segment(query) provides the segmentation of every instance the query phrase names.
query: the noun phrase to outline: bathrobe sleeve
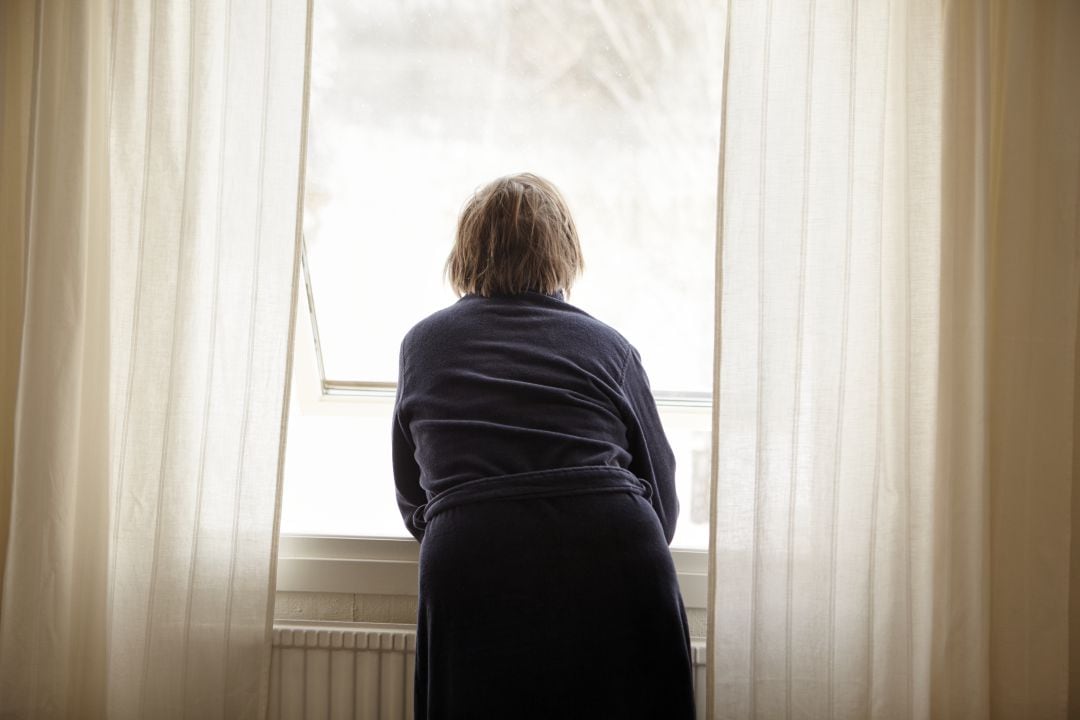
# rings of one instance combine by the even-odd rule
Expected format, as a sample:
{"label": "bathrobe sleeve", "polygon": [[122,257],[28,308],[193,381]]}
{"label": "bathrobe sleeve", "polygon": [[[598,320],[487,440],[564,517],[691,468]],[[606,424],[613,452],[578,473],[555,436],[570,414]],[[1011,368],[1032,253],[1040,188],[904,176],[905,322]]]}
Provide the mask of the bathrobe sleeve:
{"label": "bathrobe sleeve", "polygon": [[662,426],[648,379],[637,350],[631,346],[623,374],[621,389],[628,408],[626,421],[631,463],[628,469],[653,487],[651,503],[661,523],[666,539],[669,545],[673,539],[679,512],[679,505],[675,484],[675,458]]}
{"label": "bathrobe sleeve", "polygon": [[396,487],[397,503],[407,529],[420,542],[423,537],[423,529],[416,526],[413,520],[413,515],[417,508],[426,503],[426,495],[419,483],[420,469],[415,459],[413,446],[402,426],[397,413],[395,413],[392,432],[393,471]]}
{"label": "bathrobe sleeve", "polygon": [[400,360],[397,397],[394,408],[392,426],[392,464],[396,490],[397,503],[407,529],[419,542],[423,538],[423,528],[417,527],[413,520],[414,511],[427,502],[426,494],[420,484],[421,471],[415,456],[415,447],[401,416],[402,402],[407,392],[405,384],[404,349]]}

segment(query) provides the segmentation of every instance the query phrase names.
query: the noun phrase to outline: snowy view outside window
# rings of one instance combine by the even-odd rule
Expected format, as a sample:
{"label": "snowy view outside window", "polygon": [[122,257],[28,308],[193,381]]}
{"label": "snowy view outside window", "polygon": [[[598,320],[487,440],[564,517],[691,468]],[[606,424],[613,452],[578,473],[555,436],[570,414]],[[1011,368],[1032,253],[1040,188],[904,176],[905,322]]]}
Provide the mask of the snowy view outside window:
{"label": "snowy view outside window", "polygon": [[713,331],[715,206],[722,63],[722,12],[712,2],[631,1],[473,2],[453,0],[315,1],[304,223],[307,283],[301,286],[281,528],[283,533],[407,537],[395,504],[390,458],[390,427],[400,339],[413,323],[456,300],[442,274],[460,210],[473,190],[500,175],[531,170],[560,187],[577,221],[587,268],[568,300],[621,331],[641,352],[676,456],[682,510],[673,548],[707,547],[710,411]]}

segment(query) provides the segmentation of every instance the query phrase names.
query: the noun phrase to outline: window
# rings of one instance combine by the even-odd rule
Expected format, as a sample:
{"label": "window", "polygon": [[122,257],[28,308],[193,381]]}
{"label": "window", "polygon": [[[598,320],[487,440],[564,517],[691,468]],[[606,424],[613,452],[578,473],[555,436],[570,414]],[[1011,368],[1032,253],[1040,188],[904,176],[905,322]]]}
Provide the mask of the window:
{"label": "window", "polygon": [[716,175],[722,68],[722,10],[707,3],[616,2],[489,3],[461,0],[386,0],[361,3],[321,0],[315,6],[305,206],[304,280],[298,318],[281,527],[283,534],[407,538],[394,498],[389,437],[399,341],[413,322],[456,300],[442,278],[442,266],[452,243],[456,217],[470,192],[498,175],[527,170],[546,176],[562,189],[579,226],[587,270],[568,300],[618,329],[641,351],[677,461],[682,511],[673,547],[699,550],[707,547],[714,278],[713,271]]}

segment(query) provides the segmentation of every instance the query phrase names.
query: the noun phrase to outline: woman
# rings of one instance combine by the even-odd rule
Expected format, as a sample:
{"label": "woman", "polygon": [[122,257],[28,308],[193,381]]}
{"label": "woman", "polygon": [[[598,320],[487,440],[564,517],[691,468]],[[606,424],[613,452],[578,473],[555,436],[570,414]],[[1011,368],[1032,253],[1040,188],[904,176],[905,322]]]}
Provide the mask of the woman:
{"label": "woman", "polygon": [[619,333],[563,300],[583,266],[576,229],[562,196],[550,183],[530,173],[497,179],[476,193],[463,210],[446,272],[460,300],[418,323],[403,339],[393,433],[393,459],[398,502],[408,530],[421,542],[415,697],[416,718],[693,718],[692,673],[687,621],[668,547],[679,515],[674,485],[675,465],[638,352]]}

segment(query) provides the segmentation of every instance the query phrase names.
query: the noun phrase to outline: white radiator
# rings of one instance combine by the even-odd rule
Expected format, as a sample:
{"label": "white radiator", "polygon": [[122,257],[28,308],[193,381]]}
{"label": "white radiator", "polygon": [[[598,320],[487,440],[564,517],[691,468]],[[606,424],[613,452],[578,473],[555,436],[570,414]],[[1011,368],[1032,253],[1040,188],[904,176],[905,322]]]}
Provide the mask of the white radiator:
{"label": "white radiator", "polygon": [[[415,656],[415,630],[409,626],[319,622],[306,623],[294,622],[275,624],[273,631],[269,713],[270,720],[412,720],[413,671]],[[705,718],[705,650],[703,642],[695,641],[693,647],[694,680],[698,718]]]}

